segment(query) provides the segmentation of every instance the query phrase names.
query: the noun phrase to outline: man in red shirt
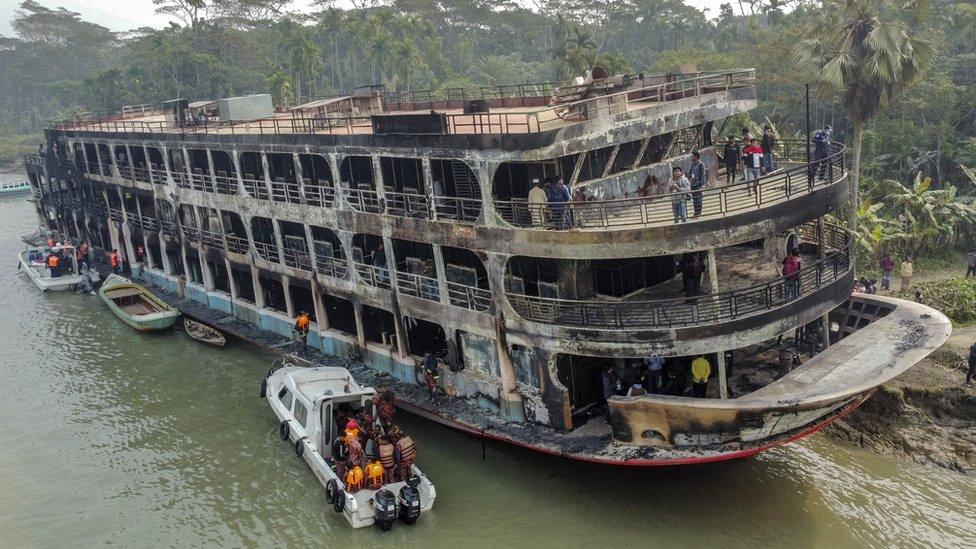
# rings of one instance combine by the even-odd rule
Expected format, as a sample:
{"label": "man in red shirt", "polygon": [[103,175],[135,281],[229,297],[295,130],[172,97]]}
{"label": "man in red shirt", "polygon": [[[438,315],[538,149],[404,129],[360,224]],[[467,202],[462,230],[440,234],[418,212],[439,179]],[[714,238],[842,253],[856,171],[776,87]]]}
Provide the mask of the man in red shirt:
{"label": "man in red shirt", "polygon": [[787,300],[792,300],[797,298],[799,293],[799,272],[801,268],[801,262],[798,250],[794,249],[784,260],[783,274],[785,278],[785,296]]}
{"label": "man in red shirt", "polygon": [[755,182],[760,178],[763,161],[763,150],[758,144],[757,140],[754,138],[749,141],[750,145],[743,150],[743,158],[745,166],[746,181],[748,182],[748,188],[750,195],[756,184]]}
{"label": "man in red shirt", "polygon": [[892,273],[895,267],[895,263],[887,252],[880,261],[880,266],[883,272],[881,287],[884,290],[890,290],[890,285]]}

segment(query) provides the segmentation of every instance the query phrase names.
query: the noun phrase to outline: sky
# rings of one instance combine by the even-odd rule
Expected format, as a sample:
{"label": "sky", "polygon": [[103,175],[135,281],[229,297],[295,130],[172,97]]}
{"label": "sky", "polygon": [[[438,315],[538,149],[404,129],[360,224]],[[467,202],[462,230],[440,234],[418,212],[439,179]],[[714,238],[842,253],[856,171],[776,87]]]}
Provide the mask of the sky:
{"label": "sky", "polygon": [[[92,21],[115,31],[120,31],[149,26],[158,28],[167,25],[168,19],[155,14],[152,0],[37,0],[40,4],[53,9],[61,7],[80,13],[83,19]],[[0,35],[12,36],[11,22],[19,5],[22,0],[0,0]],[[731,0],[685,0],[686,4],[692,5],[701,9],[708,8],[712,16],[718,13],[719,5]],[[298,10],[307,10],[311,4],[311,0],[295,0],[291,9]]]}

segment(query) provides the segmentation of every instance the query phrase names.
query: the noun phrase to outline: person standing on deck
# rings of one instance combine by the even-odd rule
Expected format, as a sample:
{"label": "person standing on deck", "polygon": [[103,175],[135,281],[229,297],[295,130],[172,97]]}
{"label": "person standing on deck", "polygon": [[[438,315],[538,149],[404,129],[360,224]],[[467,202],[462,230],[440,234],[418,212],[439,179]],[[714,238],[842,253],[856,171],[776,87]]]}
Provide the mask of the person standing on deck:
{"label": "person standing on deck", "polygon": [[685,222],[687,218],[687,207],[686,202],[688,194],[690,191],[690,183],[680,167],[675,166],[672,171],[672,177],[669,181],[668,188],[668,192],[672,194],[672,205],[675,223]]}
{"label": "person standing on deck", "polygon": [[122,274],[122,265],[121,258],[119,254],[117,249],[113,249],[110,258],[110,264],[114,273],[118,274]]}
{"label": "person standing on deck", "polygon": [[901,279],[901,291],[906,292],[910,290],[911,284],[911,279],[914,273],[914,268],[911,257],[907,257],[900,267]]}
{"label": "person standing on deck", "polygon": [[705,398],[707,393],[707,386],[711,371],[711,366],[709,361],[703,356],[699,356],[693,360],[691,365],[692,379],[692,396],[695,398]]}
{"label": "person standing on deck", "polygon": [[528,206],[533,227],[544,227],[545,223],[545,211],[548,200],[548,196],[546,191],[541,184],[539,178],[532,179],[532,187],[528,194]]}
{"label": "person standing on deck", "polygon": [[307,338],[310,327],[310,319],[308,314],[303,310],[297,314],[294,329],[298,336],[301,343],[300,351],[304,351],[307,346]]}
{"label": "person standing on deck", "polygon": [[647,357],[643,359],[644,364],[647,370],[647,390],[651,393],[657,393],[661,387],[662,373],[664,364],[664,360],[660,357],[654,356],[652,357]]}
{"label": "person standing on deck", "polygon": [[[815,160],[811,169],[817,171],[817,176],[819,180],[825,180],[827,176],[827,164],[826,159],[829,154],[829,148],[832,132],[832,127],[827,124],[824,128],[815,132],[813,137]],[[814,174],[811,170],[810,174],[811,180]]]}
{"label": "person standing on deck", "polygon": [[972,384],[972,380],[976,375],[976,342],[969,348],[968,363],[968,369],[965,384],[970,385]]}
{"label": "person standing on deck", "polygon": [[761,143],[763,164],[763,173],[767,174],[773,171],[773,150],[775,146],[775,136],[771,127],[767,125],[764,129]]}
{"label": "person standing on deck", "polygon": [[730,136],[723,150],[723,161],[726,171],[726,183],[734,183],[737,175],[737,168],[740,161],[741,151],[740,147],[735,142],[734,138]]}
{"label": "person standing on deck", "polygon": [[560,175],[552,187],[549,194],[548,198],[553,218],[553,223],[557,229],[568,229],[571,225],[570,213],[568,205],[571,200],[571,194],[562,177]]}
{"label": "person standing on deck", "polygon": [[883,272],[881,287],[884,290],[890,290],[892,273],[895,267],[895,263],[888,253],[885,253],[879,264]]}
{"label": "person standing on deck", "polygon": [[701,190],[707,186],[708,172],[706,167],[701,160],[699,151],[692,151],[692,162],[689,169],[689,173],[690,187],[692,191],[693,212],[695,217],[700,216],[702,209],[702,203],[703,199]]}
{"label": "person standing on deck", "polygon": [[745,165],[746,181],[750,183],[748,186],[749,195],[753,192],[761,175],[762,160],[763,150],[758,144],[757,140],[753,138],[743,152],[743,156]]}

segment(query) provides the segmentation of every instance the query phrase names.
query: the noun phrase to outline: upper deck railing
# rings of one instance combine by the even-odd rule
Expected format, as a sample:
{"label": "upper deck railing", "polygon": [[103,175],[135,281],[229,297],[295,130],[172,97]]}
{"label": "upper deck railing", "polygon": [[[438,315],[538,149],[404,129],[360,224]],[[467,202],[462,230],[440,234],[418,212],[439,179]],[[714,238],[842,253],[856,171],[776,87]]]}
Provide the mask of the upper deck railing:
{"label": "upper deck railing", "polygon": [[[785,306],[811,292],[830,285],[842,279],[853,269],[852,239],[848,230],[828,224],[825,229],[825,244],[830,248],[823,259],[804,267],[792,278],[786,276],[740,289],[689,298],[679,298],[625,301],[559,299],[506,292],[507,299],[513,308],[523,319],[544,324],[604,330],[671,328],[722,323]],[[810,223],[798,228],[798,232],[806,239],[817,242],[816,224]]]}
{"label": "upper deck railing", "polygon": [[[699,73],[585,99],[555,104],[532,110],[494,112],[469,114],[445,112],[445,127],[439,134],[480,134],[537,133],[614,114],[626,112],[631,104],[656,104],[711,93],[754,86],[755,82],[755,69],[738,69],[721,72]],[[54,121],[48,123],[48,129],[112,132],[157,133],[279,134],[372,134],[372,116],[310,116],[294,110],[290,116],[278,116],[254,121],[236,122],[217,122],[205,121],[199,124],[178,126],[168,120],[128,120],[118,114],[106,119]],[[406,132],[413,135],[425,132]]]}
{"label": "upper deck railing", "polygon": [[[803,158],[803,140],[786,141],[785,154],[778,161],[787,163],[800,162],[800,166],[777,170],[756,180],[739,182],[688,193],[665,193],[652,196],[609,200],[562,202],[539,204],[529,204],[526,199],[494,201],[496,210],[505,221],[517,227],[547,230],[642,227],[671,225],[682,222],[673,205],[685,202],[687,220],[701,220],[717,218],[744,211],[761,209],[775,203],[803,196],[841,181],[845,175],[845,147],[839,143],[831,143],[828,156],[807,164]],[[699,199],[701,203],[700,215],[694,215],[693,205]]]}

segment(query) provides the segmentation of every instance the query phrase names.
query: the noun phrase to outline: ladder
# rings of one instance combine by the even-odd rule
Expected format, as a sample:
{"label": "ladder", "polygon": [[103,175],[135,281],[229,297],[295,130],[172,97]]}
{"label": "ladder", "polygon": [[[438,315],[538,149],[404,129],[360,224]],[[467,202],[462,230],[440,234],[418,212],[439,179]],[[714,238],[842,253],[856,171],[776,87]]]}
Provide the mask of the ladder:
{"label": "ladder", "polygon": [[457,160],[451,160],[451,171],[454,183],[455,195],[460,198],[480,198],[480,192],[476,182],[471,171],[464,162]]}

